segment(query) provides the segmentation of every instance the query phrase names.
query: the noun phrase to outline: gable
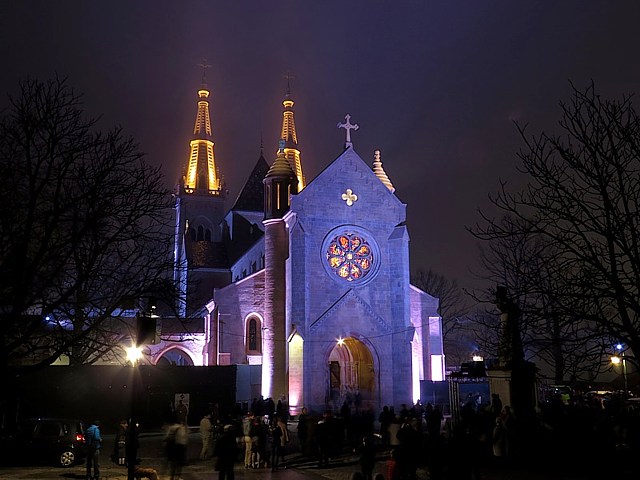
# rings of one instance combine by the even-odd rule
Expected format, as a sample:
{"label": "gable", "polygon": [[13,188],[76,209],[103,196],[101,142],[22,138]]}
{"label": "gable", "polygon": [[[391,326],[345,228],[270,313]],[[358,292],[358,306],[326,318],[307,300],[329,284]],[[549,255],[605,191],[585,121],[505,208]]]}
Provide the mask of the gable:
{"label": "gable", "polygon": [[307,185],[304,190],[292,198],[291,210],[304,217],[315,217],[329,219],[335,219],[342,223],[355,223],[364,225],[367,219],[381,220],[394,226],[406,221],[406,206],[380,180],[373,171],[352,148],[348,148],[323,171]]}
{"label": "gable", "polygon": [[[334,336],[337,333],[347,336],[357,332],[360,335],[371,336],[383,333],[391,333],[392,329],[388,322],[378,315],[372,307],[366,302],[351,288],[318,318],[309,325],[309,334],[316,334],[324,330],[330,330]],[[349,331],[344,330],[347,325],[349,327]]]}

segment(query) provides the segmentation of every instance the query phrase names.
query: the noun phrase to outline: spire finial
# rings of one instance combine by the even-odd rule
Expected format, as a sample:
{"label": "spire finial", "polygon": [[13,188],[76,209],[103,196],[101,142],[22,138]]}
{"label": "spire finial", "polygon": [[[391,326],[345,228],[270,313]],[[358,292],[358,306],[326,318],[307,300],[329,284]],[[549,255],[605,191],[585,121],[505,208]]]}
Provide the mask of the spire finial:
{"label": "spire finial", "polygon": [[202,84],[206,84],[206,70],[212,66],[208,64],[207,59],[203,57],[201,61],[201,63],[196,64],[203,69],[202,74]]}
{"label": "spire finial", "polygon": [[291,79],[295,79],[296,77],[289,72],[288,72],[282,77],[287,79],[287,85],[286,96],[290,96],[291,94],[290,81]]}
{"label": "spire finial", "polygon": [[373,170],[375,174],[380,180],[389,190],[392,194],[395,190],[392,184],[382,166],[381,153],[379,149],[374,151]]}
{"label": "spire finial", "polygon": [[261,132],[260,147],[260,153],[262,157],[263,155],[264,146],[263,143],[263,135]]}
{"label": "spire finial", "polygon": [[357,131],[359,128],[359,124],[350,124],[350,118],[351,118],[350,114],[345,114],[345,123],[338,122],[337,125],[338,128],[344,128],[346,131],[346,137],[345,148],[353,147],[352,146],[350,131],[352,130]]}

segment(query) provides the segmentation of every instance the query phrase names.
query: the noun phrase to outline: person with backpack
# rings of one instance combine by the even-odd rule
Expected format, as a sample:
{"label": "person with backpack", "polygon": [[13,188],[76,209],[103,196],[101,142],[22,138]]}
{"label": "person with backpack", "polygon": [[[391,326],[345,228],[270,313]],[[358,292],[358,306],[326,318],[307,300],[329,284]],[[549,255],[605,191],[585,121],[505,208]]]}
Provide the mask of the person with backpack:
{"label": "person with backpack", "polygon": [[[102,444],[102,439],[100,429],[101,422],[99,420],[95,420],[87,429],[85,432],[85,444],[87,448],[86,469],[86,480],[93,480],[91,479],[99,480],[100,476],[100,451]],[[93,478],[91,474],[93,468]]]}

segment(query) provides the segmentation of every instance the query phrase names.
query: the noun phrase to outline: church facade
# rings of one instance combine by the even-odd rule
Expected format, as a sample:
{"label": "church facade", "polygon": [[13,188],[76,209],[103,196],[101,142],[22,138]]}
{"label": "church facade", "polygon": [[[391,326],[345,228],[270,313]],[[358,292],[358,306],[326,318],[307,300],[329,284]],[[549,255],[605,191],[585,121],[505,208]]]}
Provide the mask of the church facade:
{"label": "church facade", "polygon": [[303,405],[315,411],[338,406],[347,398],[360,402],[360,407],[378,409],[385,405],[409,404],[419,398],[421,380],[444,380],[444,359],[441,318],[438,314],[438,299],[410,284],[409,234],[406,222],[406,205],[400,201],[376,151],[371,166],[356,151],[350,135],[358,128],[346,115],[344,150],[308,183],[304,177],[294,118],[294,102],[289,92],[284,98],[281,135],[276,156],[268,162],[262,153],[232,207],[225,211],[226,188],[215,156],[209,109],[209,91],[205,84],[198,91],[196,122],[184,174],[176,191],[175,258],[174,280],[180,291],[179,315],[196,327],[188,334],[163,328],[161,343],[150,346],[151,362],[176,361],[192,365],[261,365],[261,395],[277,399],[285,397],[294,412]]}

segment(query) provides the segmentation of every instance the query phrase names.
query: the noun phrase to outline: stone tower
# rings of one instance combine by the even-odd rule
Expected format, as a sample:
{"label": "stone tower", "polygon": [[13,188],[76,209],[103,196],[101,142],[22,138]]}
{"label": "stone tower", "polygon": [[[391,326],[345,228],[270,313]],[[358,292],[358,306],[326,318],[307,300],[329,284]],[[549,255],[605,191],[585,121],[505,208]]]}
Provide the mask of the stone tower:
{"label": "stone tower", "polygon": [[265,300],[264,310],[262,376],[262,392],[265,397],[278,398],[282,395],[288,395],[286,332],[286,263],[288,256],[288,234],[284,218],[290,207],[291,195],[297,193],[298,180],[285,155],[285,141],[280,139],[280,147],[276,158],[264,179],[265,217],[263,222],[265,230],[264,250],[265,264],[264,296]]}
{"label": "stone tower", "polygon": [[197,92],[197,109],[195,123],[189,147],[189,154],[184,171],[176,190],[175,211],[174,272],[174,282],[180,294],[179,303],[177,309],[180,316],[188,316],[203,305],[210,293],[212,286],[229,283],[228,274],[222,270],[226,263],[222,239],[221,223],[224,216],[224,204],[227,192],[221,175],[215,160],[214,145],[209,108],[210,91],[203,78],[203,82]]}

